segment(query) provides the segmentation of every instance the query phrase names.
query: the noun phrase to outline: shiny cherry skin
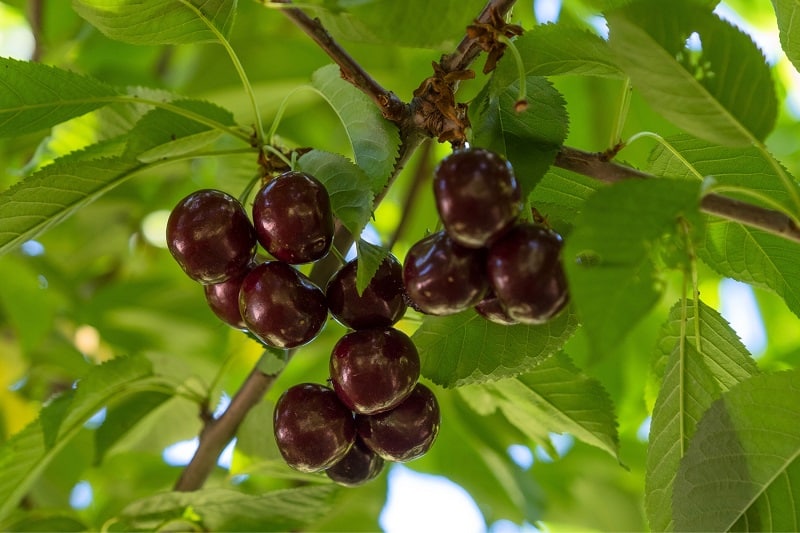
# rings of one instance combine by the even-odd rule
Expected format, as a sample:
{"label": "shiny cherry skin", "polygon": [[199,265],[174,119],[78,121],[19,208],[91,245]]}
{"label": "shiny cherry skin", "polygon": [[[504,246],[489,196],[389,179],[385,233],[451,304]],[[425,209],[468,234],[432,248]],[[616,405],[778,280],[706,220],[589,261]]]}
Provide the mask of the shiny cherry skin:
{"label": "shiny cherry skin", "polygon": [[367,447],[360,438],[356,437],[355,443],[348,452],[341,460],[325,471],[327,476],[337,484],[348,487],[353,487],[361,485],[377,477],[383,469],[384,464],[384,460]]}
{"label": "shiny cherry skin", "polygon": [[500,155],[486,149],[476,148],[456,151],[440,162],[435,171],[434,190],[437,208],[445,229],[453,240],[463,246],[477,248],[489,245],[512,224],[522,211],[521,190],[510,164]]}
{"label": "shiny cherry skin", "polygon": [[276,404],[273,416],[273,427],[277,446],[286,463],[293,468],[305,472],[316,472],[329,468],[344,458],[354,442],[356,437],[353,415],[338,399],[334,391],[322,385],[310,383],[304,383],[293,386],[285,391]]}
{"label": "shiny cherry skin", "polygon": [[203,287],[206,300],[210,308],[219,319],[231,326],[238,329],[247,329],[242,317],[239,305],[239,294],[242,283],[247,274],[256,266],[256,263],[251,263],[246,271],[232,278],[221,283],[205,285]]}
{"label": "shiny cherry skin", "polygon": [[475,311],[484,318],[491,322],[502,325],[514,325],[520,323],[516,320],[508,315],[502,304],[495,294],[491,292],[474,307]]}
{"label": "shiny cherry skin", "polygon": [[566,280],[560,256],[562,245],[562,238],[557,233],[540,225],[527,223],[515,226],[501,239],[490,248],[487,263],[487,271],[490,282],[497,297],[509,316],[521,323],[535,325],[544,323],[554,316],[565,307],[569,299]]}
{"label": "shiny cherry skin", "polygon": [[414,344],[406,334],[393,328],[358,330],[344,335],[334,346],[330,361],[330,373],[333,388],[343,403],[356,413],[365,414],[372,414],[392,409],[405,399],[412,391],[420,376],[420,362],[418,353]]}
{"label": "shiny cherry skin", "polygon": [[476,305],[484,296],[488,289],[485,271],[485,250],[477,250],[463,247],[454,242],[445,232],[441,231],[430,235],[419,241],[410,248],[404,261],[403,278],[407,295],[421,312],[434,315],[445,315],[454,314]]}
{"label": "shiny cherry skin", "polygon": [[356,287],[358,263],[357,259],[352,260],[339,269],[329,281],[326,288],[326,297],[331,314],[341,323],[350,329],[362,329],[393,326],[405,313],[407,307],[402,277],[402,267],[396,257],[390,254],[380,265],[374,276],[360,296]]}
{"label": "shiny cherry skin", "polygon": [[209,189],[203,189],[195,192],[182,199],[172,210],[168,219],[166,234],[168,248],[174,258],[189,277],[203,284],[221,283],[245,271],[255,254],[257,242],[254,229],[241,203],[235,198],[222,191]]}
{"label": "shiny cherry skin", "polygon": [[240,310],[244,323],[250,331],[268,345],[284,349],[297,347],[312,341],[321,330],[327,318],[327,306],[323,292],[303,274],[287,264],[279,261],[267,261],[257,266],[247,274],[242,283],[239,295]]}
{"label": "shiny cherry skin", "polygon": [[328,253],[333,239],[334,225],[331,205],[328,193],[323,184],[312,176],[301,172],[292,171],[284,173],[265,184],[256,195],[252,209],[253,219],[258,240],[267,251],[276,259],[292,264],[306,263],[318,260]]}
{"label": "shiny cherry skin", "polygon": [[418,383],[412,393],[400,404],[392,410],[372,415],[356,415],[356,427],[358,434],[367,446],[377,454],[388,461],[405,462],[421,457],[431,448],[438,434],[440,423],[440,410],[438,402],[430,389]]}

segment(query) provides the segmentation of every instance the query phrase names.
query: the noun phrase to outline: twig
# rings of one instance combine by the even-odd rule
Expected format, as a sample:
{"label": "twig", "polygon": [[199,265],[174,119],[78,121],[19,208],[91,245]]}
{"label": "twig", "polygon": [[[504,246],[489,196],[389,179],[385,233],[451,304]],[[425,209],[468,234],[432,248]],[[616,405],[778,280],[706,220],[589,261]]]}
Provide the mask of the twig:
{"label": "twig", "polygon": [[[707,194],[701,200],[700,207],[703,212],[730,220],[774,234],[795,242],[800,242],[800,229],[790,217],[779,212],[716,194]],[[574,148],[562,147],[555,160],[555,166],[595,179],[611,183],[627,179],[654,179],[657,177],[609,160],[601,154],[585,152]]]}
{"label": "twig", "polygon": [[[400,128],[402,142],[396,163],[384,189],[375,199],[374,206],[378,205],[413,153],[429,135],[414,125],[412,108],[381,86],[332,38],[319,21],[312,19],[298,9],[291,7],[281,10],[317,43],[339,66],[344,78],[370,97],[379,107],[386,118],[395,122]],[[231,440],[250,409],[257,405],[274,381],[275,376],[268,376],[255,368],[246,379],[223,414],[205,425],[200,435],[198,449],[173,488],[179,491],[190,491],[199,489],[213,471],[218,457],[227,444]],[[449,56],[446,68],[466,69],[478,54],[481,48],[472,46],[471,39],[464,39],[457,50]],[[338,261],[332,253],[316,263],[310,275],[312,280],[319,285],[324,285],[338,266]],[[492,8],[504,15],[515,1],[512,0],[489,0],[477,20],[487,20]],[[340,250],[346,250],[353,244],[353,238],[343,226],[338,225],[333,244]],[[273,0],[274,3],[290,4],[290,0]]]}

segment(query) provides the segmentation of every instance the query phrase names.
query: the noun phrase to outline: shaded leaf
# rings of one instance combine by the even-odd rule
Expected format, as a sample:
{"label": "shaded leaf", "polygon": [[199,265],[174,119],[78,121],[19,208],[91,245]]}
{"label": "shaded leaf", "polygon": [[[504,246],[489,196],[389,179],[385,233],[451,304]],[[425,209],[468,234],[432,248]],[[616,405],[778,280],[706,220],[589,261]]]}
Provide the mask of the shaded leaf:
{"label": "shaded leaf", "polygon": [[559,149],[566,137],[568,128],[568,119],[562,95],[545,79],[537,76],[528,76],[527,81],[527,92],[528,108],[520,114],[514,111],[519,92],[519,80],[515,78],[507,83],[503,79],[494,77],[483,89],[469,108],[473,132],[472,142],[476,145],[503,154],[513,166],[524,197],[528,195],[552,164]]}
{"label": "shaded leaf", "polygon": [[285,531],[300,530],[305,525],[318,519],[326,513],[333,501],[337,488],[331,484],[274,491],[259,495],[252,495],[228,489],[204,489],[192,492],[176,492],[157,494],[130,504],[124,509],[119,517],[126,529],[137,530],[153,530],[168,521],[182,519],[193,522],[210,531]]}
{"label": "shaded leaf", "polygon": [[800,478],[800,391],[800,370],[756,376],[733,388],[712,405],[698,424],[697,431],[680,466],[674,487],[673,500],[673,514],[676,531],[794,531],[800,524],[800,494],[797,489]]}
{"label": "shaded leaf", "polygon": [[358,294],[362,294],[365,289],[372,279],[383,261],[387,258],[390,253],[388,249],[370,243],[363,239],[358,239],[357,244],[358,263],[356,271],[356,289]]}
{"label": "shaded leaf", "polygon": [[395,125],[385,119],[376,105],[365,95],[351,84],[342,79],[339,67],[335,65],[329,65],[316,70],[312,76],[312,84],[329,103],[340,119],[346,131],[352,147],[356,163],[368,177],[371,190],[376,194],[382,191],[394,167],[400,143],[399,131]]}
{"label": "shaded leaf", "polygon": [[[629,74],[634,85],[651,105],[672,122],[696,136],[721,145],[745,146],[764,140],[773,127],[777,116],[777,99],[769,67],[763,55],[748,35],[704,8],[684,0],[669,3],[640,1],[607,14],[610,31],[609,42],[625,71]],[[686,40],[696,32],[702,45],[700,53],[687,48]]]}
{"label": "shaded leaf", "polygon": [[594,349],[599,353],[610,353],[616,345],[655,304],[663,290],[655,261],[659,241],[666,235],[675,235],[681,217],[697,226],[700,183],[677,180],[622,181],[600,190],[584,204],[584,209],[575,222],[575,229],[567,238],[562,256],[569,283],[571,296]]}
{"label": "shaded leaf", "polygon": [[312,175],[324,184],[330,196],[333,213],[354,236],[359,236],[368,222],[372,214],[372,206],[373,194],[370,188],[369,179],[360,168],[343,156],[318,150],[312,150],[298,159],[298,168],[302,171]]}
{"label": "shaded leaf", "polygon": [[95,464],[102,463],[108,451],[134,427],[144,418],[174,396],[165,392],[158,392],[147,391],[140,393],[132,394],[122,399],[112,406],[107,408],[105,419],[102,424],[94,431],[95,447]]}
{"label": "shaded leaf", "polygon": [[39,63],[22,61],[6,58],[0,58],[0,128],[0,136],[13,136],[45,129],[71,118],[82,115],[107,104],[117,95],[121,94],[121,90],[95,79]]}
{"label": "shaded leaf", "polygon": [[568,309],[544,325],[532,326],[523,325],[505,326],[490,322],[471,310],[445,317],[427,316],[412,338],[420,354],[422,375],[445,387],[460,386],[497,380],[514,376],[530,370],[561,348],[578,327],[575,315]]}
{"label": "shaded leaf", "polygon": [[232,27],[236,10],[236,0],[73,0],[72,5],[76,12],[110,38],[132,44],[179,44],[218,41],[228,36]]}
{"label": "shaded leaf", "polygon": [[[480,396],[485,409],[492,405],[501,411],[510,422],[537,444],[552,450],[549,433],[569,433],[582,441],[606,451],[614,457],[618,457],[619,441],[613,403],[601,384],[582,373],[562,351],[547,358],[532,370],[515,378],[494,382],[463,387],[459,390],[469,402],[469,396]],[[476,395],[475,388],[483,388],[487,394]]]}
{"label": "shaded leaf", "polygon": [[655,531],[673,530],[671,507],[673,487],[679,464],[703,414],[721,394],[758,373],[758,368],[745,347],[727,322],[713,309],[701,302],[698,308],[691,302],[687,302],[685,330],[686,338],[681,352],[680,339],[682,324],[682,303],[678,302],[672,309],[659,339],[656,368],[663,369],[663,383],[653,411],[647,456],[646,487],[646,510],[651,529]]}

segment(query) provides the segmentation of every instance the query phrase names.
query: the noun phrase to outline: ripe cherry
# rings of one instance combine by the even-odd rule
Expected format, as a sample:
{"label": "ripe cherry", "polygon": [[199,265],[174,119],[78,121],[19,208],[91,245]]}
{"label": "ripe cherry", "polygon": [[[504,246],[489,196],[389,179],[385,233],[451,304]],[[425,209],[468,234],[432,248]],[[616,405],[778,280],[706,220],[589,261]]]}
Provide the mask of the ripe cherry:
{"label": "ripe cherry", "polygon": [[358,262],[355,258],[346,264],[331,278],[326,288],[326,295],[329,308],[333,316],[344,325],[353,329],[362,329],[380,327],[388,327],[396,323],[404,314],[407,308],[402,277],[402,268],[397,258],[390,254],[380,265],[374,276],[360,296],[356,290],[356,281]]}
{"label": "ripe cherry", "polygon": [[254,230],[245,210],[238,200],[222,191],[206,189],[194,192],[183,199],[176,205],[169,216],[166,232],[168,249],[178,263],[190,278],[204,284],[220,283],[240,274],[246,270],[256,251],[256,239]]}
{"label": "ripe cherry", "polygon": [[330,361],[330,373],[333,387],[342,402],[357,413],[370,414],[385,411],[396,406],[410,394],[420,376],[420,360],[415,345],[407,335],[393,328],[354,331],[343,336],[334,346]]}
{"label": "ripe cherry", "polygon": [[203,288],[207,303],[216,316],[224,322],[235,328],[242,329],[247,329],[242,317],[239,305],[239,295],[241,286],[245,276],[257,265],[253,263],[244,272],[221,283],[205,285]]}
{"label": "ripe cherry", "polygon": [[276,404],[273,417],[274,434],[279,451],[288,465],[303,472],[315,472],[331,467],[345,456],[355,441],[355,432],[353,415],[338,399],[334,391],[322,385],[309,383],[292,386],[283,393]]}
{"label": "ripe cherry", "polygon": [[434,315],[447,315],[457,313],[475,305],[483,298],[488,288],[485,271],[485,251],[466,248],[455,243],[445,232],[441,231],[424,238],[412,246],[405,258],[403,273],[403,279],[407,294],[420,311]]}
{"label": "ripe cherry", "polygon": [[367,447],[360,438],[356,437],[355,443],[348,452],[341,460],[325,471],[328,477],[340,485],[351,487],[359,486],[377,477],[382,470],[384,465],[384,460]]}
{"label": "ripe cherry", "polygon": [[445,229],[452,239],[463,246],[479,248],[490,244],[513,223],[521,211],[521,191],[510,164],[499,155],[488,150],[478,148],[456,151],[444,159],[435,170],[434,189],[437,208]]}
{"label": "ripe cherry", "polygon": [[520,323],[510,316],[507,313],[502,304],[494,293],[490,291],[484,299],[475,306],[475,311],[485,319],[500,325],[512,325]]}
{"label": "ripe cherry", "polygon": [[292,264],[312,262],[321,258],[328,253],[332,242],[334,230],[333,218],[329,195],[323,184],[308,174],[293,171],[284,173],[270,181],[259,190],[253,202],[253,219],[258,240],[271,255],[280,260]]}
{"label": "ripe cherry", "polygon": [[495,294],[510,317],[524,324],[542,324],[551,318],[566,306],[569,298],[567,288],[566,279],[560,257],[562,239],[557,233],[540,225],[527,223],[518,225],[513,228],[489,249],[487,264],[487,272]]}
{"label": "ripe cherry", "polygon": [[414,390],[405,400],[392,410],[372,415],[356,415],[356,429],[366,445],[385,460],[401,462],[410,461],[423,455],[430,449],[438,434],[440,422],[440,411],[438,403],[432,391],[422,384],[417,384]]}
{"label": "ripe cherry", "polygon": [[240,288],[239,303],[242,317],[248,329],[267,344],[277,348],[293,348],[310,342],[321,330],[327,318],[327,306],[323,292],[303,274],[287,264],[279,261],[269,261],[256,266],[244,279]]}

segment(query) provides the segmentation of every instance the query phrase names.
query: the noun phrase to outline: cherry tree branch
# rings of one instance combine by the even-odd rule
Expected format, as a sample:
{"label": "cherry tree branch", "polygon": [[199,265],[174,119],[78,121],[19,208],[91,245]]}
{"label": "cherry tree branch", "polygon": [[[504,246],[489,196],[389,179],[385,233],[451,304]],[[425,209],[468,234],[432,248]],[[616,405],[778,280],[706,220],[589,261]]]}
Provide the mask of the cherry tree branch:
{"label": "cherry tree branch", "polygon": [[[716,194],[707,194],[701,199],[700,207],[703,212],[768,232],[795,242],[800,242],[800,227],[788,216],[780,212]],[[555,160],[555,166],[598,180],[611,183],[626,179],[656,179],[657,177],[608,160],[602,154],[591,153],[568,147],[562,147]]]}
{"label": "cherry tree branch", "polygon": [[[375,208],[380,203],[393,182],[415,151],[430,134],[414,122],[414,106],[404,103],[390,91],[386,90],[361,67],[330,35],[318,20],[313,19],[297,8],[287,7],[281,11],[315,41],[340,67],[343,78],[369,96],[378,106],[386,118],[398,124],[401,134],[401,146],[393,171],[382,193],[375,198]],[[247,377],[222,415],[206,423],[200,433],[198,449],[174,486],[175,491],[190,491],[200,489],[214,469],[220,453],[236,434],[237,429],[251,409],[259,403],[277,377],[265,374],[256,368]],[[442,58],[443,69],[463,70],[475,59],[481,50],[474,45],[474,40],[465,37],[453,53]],[[324,285],[338,266],[338,260],[329,253],[324,259],[316,263],[311,273],[311,279],[320,285]],[[504,16],[514,3],[514,0],[489,0],[477,19],[481,22],[488,22],[492,9]],[[343,226],[339,225],[334,238],[334,245],[340,250],[346,250],[353,244],[353,237]],[[263,0],[267,3],[291,4],[291,0]]]}

